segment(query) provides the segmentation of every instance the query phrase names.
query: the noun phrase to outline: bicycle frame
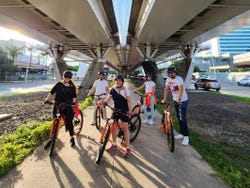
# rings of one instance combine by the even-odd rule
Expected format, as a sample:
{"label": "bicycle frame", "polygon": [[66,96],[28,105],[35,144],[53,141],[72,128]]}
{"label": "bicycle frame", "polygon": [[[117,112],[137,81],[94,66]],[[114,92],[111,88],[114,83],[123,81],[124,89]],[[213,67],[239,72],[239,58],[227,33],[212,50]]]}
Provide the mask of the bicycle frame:
{"label": "bicycle frame", "polygon": [[168,134],[169,128],[168,128],[170,125],[171,122],[173,126],[172,114],[171,116],[170,109],[170,104],[167,104],[166,109],[164,109],[164,124],[165,126],[166,124],[165,129],[166,134]]}

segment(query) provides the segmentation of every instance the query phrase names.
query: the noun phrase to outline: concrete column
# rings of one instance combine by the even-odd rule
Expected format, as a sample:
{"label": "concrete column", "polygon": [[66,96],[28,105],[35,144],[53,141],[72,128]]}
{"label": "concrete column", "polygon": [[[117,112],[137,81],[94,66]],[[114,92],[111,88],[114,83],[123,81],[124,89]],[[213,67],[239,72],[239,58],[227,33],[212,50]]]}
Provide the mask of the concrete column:
{"label": "concrete column", "polygon": [[165,85],[165,81],[162,76],[155,62],[153,61],[143,61],[145,62],[141,62],[143,68],[146,74],[147,73],[149,72],[153,74],[153,81],[155,81],[156,85],[156,89],[160,89],[161,90],[163,89]]}
{"label": "concrete column", "polygon": [[127,76],[128,72],[128,67],[127,66],[123,66],[122,68],[121,66],[121,73],[125,78]]}
{"label": "concrete column", "polygon": [[92,86],[94,82],[97,78],[97,73],[102,70],[104,69],[105,62],[103,61],[98,61],[98,59],[95,59],[89,66],[88,70],[80,85],[80,89],[79,92],[78,97],[82,99],[86,97],[87,93]]}
{"label": "concrete column", "polygon": [[58,44],[59,45],[54,45],[51,50],[53,55],[54,55],[56,63],[55,69],[56,68],[55,72],[55,76],[57,80],[58,80],[62,79],[62,75],[64,71],[68,69],[68,67],[66,63],[63,59],[69,52],[69,50],[65,49],[62,45]]}
{"label": "concrete column", "polygon": [[186,88],[189,88],[190,82],[194,68],[194,61],[193,63],[192,58],[197,48],[195,44],[188,44],[181,50],[185,58],[184,58],[183,62],[180,66],[178,73],[178,75],[179,75],[184,79],[184,83]]}

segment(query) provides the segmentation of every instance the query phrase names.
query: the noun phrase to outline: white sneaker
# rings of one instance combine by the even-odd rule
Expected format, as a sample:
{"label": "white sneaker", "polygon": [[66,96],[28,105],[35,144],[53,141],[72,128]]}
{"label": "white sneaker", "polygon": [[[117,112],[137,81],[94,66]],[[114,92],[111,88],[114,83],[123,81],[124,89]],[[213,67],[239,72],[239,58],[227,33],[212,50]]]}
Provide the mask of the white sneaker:
{"label": "white sneaker", "polygon": [[146,119],[141,122],[145,124],[148,123],[149,120],[147,119]]}
{"label": "white sneaker", "polygon": [[187,146],[189,143],[189,137],[188,136],[184,136],[183,140],[182,145]]}
{"label": "white sneaker", "polygon": [[97,123],[93,121],[89,124],[91,125],[95,125]]}
{"label": "white sneaker", "polygon": [[184,136],[182,134],[178,134],[173,137],[176,139],[182,139]]}
{"label": "white sneaker", "polygon": [[153,120],[148,120],[148,122],[146,122],[150,125],[153,125],[154,124]]}

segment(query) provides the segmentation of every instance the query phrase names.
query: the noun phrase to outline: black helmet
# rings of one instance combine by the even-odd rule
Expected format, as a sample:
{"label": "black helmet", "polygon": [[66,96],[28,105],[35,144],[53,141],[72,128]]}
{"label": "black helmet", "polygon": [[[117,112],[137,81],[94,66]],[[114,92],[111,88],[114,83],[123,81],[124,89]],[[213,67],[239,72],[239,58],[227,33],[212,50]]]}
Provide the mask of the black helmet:
{"label": "black helmet", "polygon": [[176,74],[176,68],[174,67],[168,67],[167,71],[169,72],[167,73],[171,72],[175,72]]}
{"label": "black helmet", "polygon": [[70,78],[71,79],[73,75],[71,71],[67,70],[65,72],[64,70],[63,77],[66,78]]}
{"label": "black helmet", "polygon": [[123,81],[121,82],[124,82],[124,78],[123,75],[119,74],[118,74],[115,79],[115,80],[119,79]]}
{"label": "black helmet", "polygon": [[152,73],[148,72],[147,74],[146,72],[146,77],[152,77]]}
{"label": "black helmet", "polygon": [[98,75],[103,74],[101,75],[105,75],[104,71],[100,71],[99,70]]}

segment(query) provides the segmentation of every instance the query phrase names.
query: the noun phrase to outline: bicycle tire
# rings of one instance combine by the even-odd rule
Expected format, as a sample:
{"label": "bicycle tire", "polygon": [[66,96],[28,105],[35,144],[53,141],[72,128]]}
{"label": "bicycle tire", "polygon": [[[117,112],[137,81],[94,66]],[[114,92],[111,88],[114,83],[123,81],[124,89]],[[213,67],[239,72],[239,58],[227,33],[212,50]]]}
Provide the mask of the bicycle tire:
{"label": "bicycle tire", "polygon": [[167,137],[169,150],[170,152],[174,152],[175,148],[174,134],[173,125],[172,121],[170,119],[168,123],[169,124],[168,126],[168,130]]}
{"label": "bicycle tire", "polygon": [[83,127],[83,121],[84,123],[83,114],[81,110],[80,109],[80,113],[77,118],[75,116],[73,119],[73,123],[74,135],[78,136],[80,133]]}
{"label": "bicycle tire", "polygon": [[136,105],[132,108],[133,115],[134,114],[138,114],[138,116],[141,112],[140,113],[140,108],[138,104]]}
{"label": "bicycle tire", "polygon": [[100,130],[101,124],[101,118],[102,116],[101,111],[99,106],[97,106],[95,113],[95,119],[96,127],[99,131]]}
{"label": "bicycle tire", "polygon": [[105,134],[104,138],[104,142],[100,144],[102,145],[99,146],[99,148],[97,152],[96,160],[96,164],[99,164],[102,158],[106,145],[109,139],[110,130],[110,126],[108,126],[108,127]]}
{"label": "bicycle tire", "polygon": [[129,128],[128,126],[130,137],[130,142],[133,142],[135,140],[139,133],[141,126],[141,120],[140,115],[136,114],[135,114],[131,116],[129,120],[129,126],[128,124]]}
{"label": "bicycle tire", "polygon": [[52,157],[53,155],[53,153],[55,145],[56,140],[56,136],[58,125],[59,123],[57,119],[54,121],[53,127],[51,128],[53,128],[52,133],[51,140],[51,144],[49,152],[49,156]]}

